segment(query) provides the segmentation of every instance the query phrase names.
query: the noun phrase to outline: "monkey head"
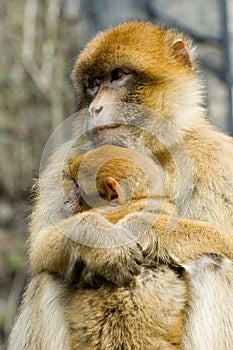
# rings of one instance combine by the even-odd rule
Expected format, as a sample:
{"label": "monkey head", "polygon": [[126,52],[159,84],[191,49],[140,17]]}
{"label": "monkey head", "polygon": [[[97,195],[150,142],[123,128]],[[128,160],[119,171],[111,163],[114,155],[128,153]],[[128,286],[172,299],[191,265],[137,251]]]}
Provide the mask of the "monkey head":
{"label": "monkey head", "polygon": [[163,182],[163,173],[160,167],[150,158],[134,150],[110,145],[105,145],[96,149],[74,158],[68,168],[68,175],[73,181],[65,196],[64,203],[67,210],[74,214],[88,209],[91,207],[106,206],[106,204],[123,206],[129,205],[131,201],[154,196],[159,197],[165,197]]}
{"label": "monkey head", "polygon": [[[116,135],[121,132],[125,134],[126,128],[131,122],[138,127],[152,123],[154,131],[161,126],[159,122],[161,115],[175,125],[185,128],[187,124],[192,122],[191,114],[200,113],[202,102],[202,85],[198,76],[191,40],[175,30],[161,28],[150,23],[142,23],[135,21],[119,25],[97,35],[93,40],[88,43],[83,51],[79,56],[74,66],[72,77],[77,97],[78,109],[87,108],[88,112],[86,129],[91,130],[95,129],[95,137],[102,135],[106,141],[111,135]],[[152,111],[152,113],[145,113],[145,111]]]}

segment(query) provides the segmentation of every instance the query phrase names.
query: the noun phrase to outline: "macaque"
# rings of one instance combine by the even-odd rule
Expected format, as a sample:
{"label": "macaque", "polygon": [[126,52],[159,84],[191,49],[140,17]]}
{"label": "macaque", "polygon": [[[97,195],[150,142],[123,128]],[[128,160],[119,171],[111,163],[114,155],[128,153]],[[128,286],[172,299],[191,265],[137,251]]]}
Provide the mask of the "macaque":
{"label": "macaque", "polygon": [[[107,143],[116,142],[138,146],[137,138],[143,143],[159,161],[165,172],[165,186],[170,199],[178,205],[179,214],[190,218],[207,221],[217,226],[227,235],[232,234],[233,222],[233,191],[232,164],[233,147],[232,138],[216,130],[205,118],[206,113],[203,104],[203,85],[199,75],[193,47],[190,39],[186,38],[183,34],[171,29],[167,30],[148,23],[141,23],[134,21],[114,27],[106,32],[100,34],[90,42],[79,56],[74,67],[72,75],[77,96],[78,109],[88,108],[88,115],[86,121],[86,131],[93,131],[92,140],[97,144],[103,142]],[[184,202],[191,186],[192,195],[189,203]],[[125,114],[119,112],[118,105],[121,101],[119,108],[125,107]],[[130,126],[135,126],[131,131]],[[188,208],[183,206],[189,204]]]}
{"label": "macaque", "polygon": [[[60,295],[61,307],[65,321],[65,332],[69,334],[71,349],[162,349],[182,349],[185,309],[188,299],[188,293],[185,280],[180,273],[182,269],[182,263],[209,253],[219,254],[232,258],[233,254],[224,236],[208,224],[178,218],[173,205],[166,199],[163,184],[163,174],[161,168],[150,159],[130,149],[107,145],[75,158],[64,177],[65,194],[64,205],[71,197],[73,216],[61,222],[38,239],[36,243],[32,242],[29,260],[31,269],[37,281],[40,274],[47,280],[45,272],[66,276],[75,269],[70,268],[71,259],[75,256],[75,260],[80,266],[74,272],[80,275],[75,284],[63,288]],[[95,201],[97,207],[84,213],[74,215],[85,210],[85,199],[99,196]],[[31,298],[34,291],[29,287],[23,302]],[[148,178],[152,173],[158,181]],[[96,185],[91,183],[95,173]],[[25,311],[23,306],[18,322]],[[63,287],[59,283],[57,293]],[[72,190],[76,184],[78,191]],[[40,301],[45,298],[34,297]],[[149,165],[149,174],[145,170]],[[86,196],[81,199],[82,192]]]}
{"label": "macaque", "polygon": [[[193,220],[205,221],[221,232],[221,242],[232,248],[233,216],[233,184],[232,171],[233,146],[232,138],[220,132],[207,121],[204,105],[204,89],[199,73],[191,40],[176,30],[161,28],[150,23],[142,23],[133,21],[112,28],[98,35],[87,45],[76,61],[72,75],[77,98],[77,111],[86,110],[76,122],[73,128],[78,135],[71,140],[55,151],[47,167],[41,175],[30,224],[29,256],[33,261],[33,252],[36,246],[41,247],[40,242],[44,240],[49,246],[52,241],[49,237],[60,225],[68,231],[70,236],[74,233],[75,220],[79,217],[81,225],[88,221],[92,223],[97,214],[90,211],[66,218],[67,214],[63,207],[64,197],[62,187],[61,174],[67,163],[75,155],[83,153],[102,144],[114,144],[143,151],[159,162],[164,171],[165,191],[171,202],[175,204],[180,216]],[[184,349],[193,350],[224,349],[229,350],[233,349],[232,276],[233,265],[230,256],[225,250],[215,251],[216,245],[215,234],[204,235],[193,235],[199,238],[189,246],[190,239],[182,241],[179,235],[182,231],[193,233],[193,229],[186,225],[187,231],[182,226],[177,226],[177,235],[171,235],[174,246],[170,253],[179,256],[179,248],[184,243],[185,249],[180,252],[182,265],[185,259],[192,259],[185,262],[186,270],[190,264],[190,275],[189,307],[184,324]],[[65,264],[69,265],[68,277],[75,273],[72,270],[80,256],[76,254],[69,256],[70,248],[68,243],[67,252],[59,266],[54,266],[54,271],[59,271],[59,276],[66,273]],[[200,246],[201,253],[213,253],[222,254],[222,258],[216,261],[213,254],[204,259],[196,256],[196,252],[191,250]],[[38,278],[36,274],[40,269],[31,264],[31,274]],[[102,269],[98,268],[97,273],[106,279],[110,278]],[[120,272],[121,278],[116,279],[116,287],[128,274]],[[209,228],[208,224],[199,223],[203,227]],[[127,251],[128,260],[133,256]],[[163,239],[164,245],[166,241],[166,233]],[[48,261],[51,252],[48,248]],[[91,263],[96,259],[90,256]],[[134,246],[136,255],[140,254]],[[218,290],[218,295],[212,292]],[[69,147],[70,154],[66,155]],[[168,249],[173,247],[171,242]],[[138,270],[134,264],[136,274]],[[106,226],[110,225],[108,220]]]}
{"label": "macaque", "polygon": [[[204,105],[204,86],[200,76],[194,48],[191,40],[176,30],[161,28],[150,23],[133,21],[112,28],[98,35],[88,43],[76,62],[72,75],[77,98],[77,111],[87,107],[86,130],[92,133],[92,140],[94,144],[108,143],[122,145],[126,147],[145,148],[155,156],[165,170],[165,186],[167,195],[175,203],[180,215],[191,219],[207,221],[221,231],[232,246],[233,218],[233,168],[232,164],[233,152],[232,138],[222,133],[209,123]],[[194,281],[200,289],[200,294],[205,296],[199,304],[192,301],[196,308],[189,312],[186,322],[188,332],[185,346],[191,350],[222,349],[233,349],[233,318],[232,307],[229,303],[233,296],[233,280],[229,281],[231,288],[226,284],[227,275],[232,275],[233,262],[223,260],[220,278],[217,272],[215,280],[213,270],[209,271],[213,279],[208,279],[208,269],[197,262],[197,270],[203,266],[207,280],[213,284],[207,288],[205,283],[202,287],[197,275]],[[220,301],[210,291],[218,288],[222,277],[222,289],[226,294],[220,309],[215,310],[215,305]],[[195,339],[204,338],[201,346],[189,343],[189,337]],[[209,334],[208,339],[199,335]],[[218,325],[223,331],[217,333]],[[203,318],[203,311],[209,309]],[[225,327],[221,327],[225,318]],[[125,113],[121,107],[125,105]]]}

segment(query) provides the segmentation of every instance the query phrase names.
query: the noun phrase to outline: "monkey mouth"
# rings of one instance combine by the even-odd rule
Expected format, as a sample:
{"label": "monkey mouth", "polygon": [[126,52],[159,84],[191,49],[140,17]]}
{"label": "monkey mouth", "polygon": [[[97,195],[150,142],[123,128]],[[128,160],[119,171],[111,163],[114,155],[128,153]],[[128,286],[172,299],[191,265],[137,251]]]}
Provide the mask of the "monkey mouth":
{"label": "monkey mouth", "polygon": [[89,135],[91,138],[94,144],[98,147],[102,145],[109,144],[115,145],[121,147],[128,147],[128,141],[126,140],[124,128],[125,126],[124,124],[116,123],[108,125],[101,125],[97,127],[96,127],[89,131]]}
{"label": "monkey mouth", "polygon": [[99,132],[115,129],[119,128],[122,125],[120,124],[115,123],[117,124],[105,125],[101,125],[97,127],[95,127],[93,131],[95,133],[93,134],[98,134]]}

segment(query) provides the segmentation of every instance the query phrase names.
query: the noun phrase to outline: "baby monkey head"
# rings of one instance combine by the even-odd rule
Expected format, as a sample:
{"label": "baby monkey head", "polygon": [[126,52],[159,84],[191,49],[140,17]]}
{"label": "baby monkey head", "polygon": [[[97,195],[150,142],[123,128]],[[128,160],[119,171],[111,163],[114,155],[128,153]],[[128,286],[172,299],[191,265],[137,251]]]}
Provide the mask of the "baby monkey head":
{"label": "baby monkey head", "polygon": [[158,196],[164,196],[163,177],[163,173],[160,167],[150,158],[135,150],[109,145],[105,145],[94,150],[92,150],[82,155],[79,155],[71,161],[67,170],[69,176],[73,181],[65,196],[64,203],[67,210],[74,214],[94,207],[99,208],[113,207],[121,210],[137,200]]}

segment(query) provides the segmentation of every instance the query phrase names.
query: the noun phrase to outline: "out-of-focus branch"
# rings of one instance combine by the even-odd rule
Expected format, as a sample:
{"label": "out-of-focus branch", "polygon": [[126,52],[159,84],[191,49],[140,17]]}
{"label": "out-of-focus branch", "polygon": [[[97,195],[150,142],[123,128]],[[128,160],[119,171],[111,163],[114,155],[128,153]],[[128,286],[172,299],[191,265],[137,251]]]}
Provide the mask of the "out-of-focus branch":
{"label": "out-of-focus branch", "polygon": [[22,55],[23,59],[27,61],[31,60],[33,58],[35,46],[36,38],[36,21],[38,6],[38,0],[26,0],[25,3],[24,17],[23,32],[23,36]]}
{"label": "out-of-focus branch", "polygon": [[57,35],[59,16],[61,9],[61,0],[47,0],[48,8],[46,23],[46,27],[48,35],[48,39],[44,42],[43,47],[42,63],[41,70],[41,76],[43,84],[45,89],[49,89],[51,85],[52,81],[54,65],[55,53]]}
{"label": "out-of-focus branch", "polygon": [[28,72],[38,88],[46,95],[50,90],[53,79],[54,62],[55,58],[56,44],[59,16],[61,9],[61,0],[47,0],[47,8],[48,6],[46,21],[46,29],[47,39],[43,42],[42,49],[42,62],[40,68],[36,63],[35,51],[36,39],[36,21],[38,6],[38,0],[26,0],[25,4],[24,19],[23,41],[22,54],[22,62],[25,70]]}
{"label": "out-of-focus branch", "polygon": [[43,80],[41,77],[40,70],[36,65],[34,60],[36,40],[36,20],[38,9],[38,0],[26,0],[25,3],[24,15],[23,28],[23,33],[22,56],[22,62],[24,69],[28,72],[35,83],[40,90],[44,91],[44,85]]}

